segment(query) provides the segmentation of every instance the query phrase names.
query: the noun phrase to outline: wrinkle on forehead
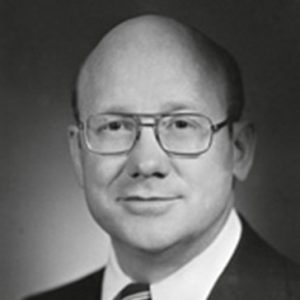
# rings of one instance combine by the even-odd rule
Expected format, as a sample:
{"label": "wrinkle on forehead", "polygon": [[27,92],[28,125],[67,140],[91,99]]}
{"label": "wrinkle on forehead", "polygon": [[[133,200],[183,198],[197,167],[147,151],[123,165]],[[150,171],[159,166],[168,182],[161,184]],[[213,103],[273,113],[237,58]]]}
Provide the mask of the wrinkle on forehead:
{"label": "wrinkle on forehead", "polygon": [[169,71],[191,72],[191,74],[202,73],[208,78],[222,82],[222,70],[215,47],[211,41],[203,35],[180,23],[172,19],[160,16],[150,15],[139,17],[125,21],[110,31],[99,43],[86,60],[79,75],[78,84],[78,98],[87,101],[108,84],[112,84],[121,77],[126,78],[131,75],[128,69],[133,70],[135,65],[139,72],[147,72],[150,67],[161,66],[163,63]]}

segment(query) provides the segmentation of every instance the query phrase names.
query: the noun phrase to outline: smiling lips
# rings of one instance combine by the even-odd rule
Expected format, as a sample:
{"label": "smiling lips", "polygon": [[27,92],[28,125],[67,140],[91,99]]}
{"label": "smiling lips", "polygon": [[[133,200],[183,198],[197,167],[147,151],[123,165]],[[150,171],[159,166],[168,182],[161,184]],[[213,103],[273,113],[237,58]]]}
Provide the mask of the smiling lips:
{"label": "smiling lips", "polygon": [[119,201],[132,202],[153,202],[166,201],[170,201],[178,199],[178,197],[163,197],[158,196],[150,197],[130,196],[126,196],[128,197],[119,197],[118,199]]}
{"label": "smiling lips", "polygon": [[121,205],[124,209],[132,215],[147,217],[156,217],[164,215],[171,209],[180,197],[176,196],[169,197],[161,196],[142,197],[137,195],[129,195],[131,196],[119,197],[118,196],[117,200]]}

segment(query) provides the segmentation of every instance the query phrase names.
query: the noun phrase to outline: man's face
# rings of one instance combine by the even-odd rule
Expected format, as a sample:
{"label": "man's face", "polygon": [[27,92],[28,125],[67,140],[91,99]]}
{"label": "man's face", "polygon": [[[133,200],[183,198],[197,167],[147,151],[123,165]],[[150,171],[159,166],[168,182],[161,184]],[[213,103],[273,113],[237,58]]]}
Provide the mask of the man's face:
{"label": "man's face", "polygon": [[[221,227],[232,206],[233,199],[232,190],[233,166],[233,147],[227,126],[214,135],[213,142],[209,151],[199,156],[191,158],[167,155],[160,147],[151,127],[143,127],[140,139],[128,154],[105,156],[92,153],[84,146],[79,148],[80,156],[77,162],[90,211],[100,226],[107,231],[116,246],[153,252],[158,252],[179,245],[193,244],[204,247],[211,241]],[[187,112],[205,114],[215,123],[227,119],[224,86],[215,80],[205,71],[201,71],[201,65],[196,67],[194,61],[160,49],[144,49],[138,53],[131,50],[125,50],[117,55],[112,55],[112,59],[102,60],[101,66],[91,70],[86,70],[79,84],[81,103],[81,117],[84,121],[90,114],[113,112],[151,114]]]}

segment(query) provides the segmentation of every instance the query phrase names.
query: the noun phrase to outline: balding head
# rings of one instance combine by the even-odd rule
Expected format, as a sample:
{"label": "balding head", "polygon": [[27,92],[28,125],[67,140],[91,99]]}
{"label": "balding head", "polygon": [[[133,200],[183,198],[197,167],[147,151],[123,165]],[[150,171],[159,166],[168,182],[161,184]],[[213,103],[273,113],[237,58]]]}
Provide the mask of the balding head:
{"label": "balding head", "polygon": [[[114,28],[102,39],[85,61],[80,71],[77,82],[77,87],[74,97],[73,107],[77,121],[79,121],[79,110],[82,115],[87,102],[95,101],[95,95],[99,96],[108,84],[114,86],[118,84],[124,84],[130,75],[134,73],[138,76],[148,76],[149,80],[154,76],[159,67],[165,66],[166,73],[179,72],[186,74],[197,81],[205,77],[206,84],[214,83],[220,90],[220,100],[227,104],[227,114],[237,121],[241,115],[243,107],[243,90],[239,71],[236,63],[228,52],[197,30],[186,26],[173,19],[165,17],[152,15],[146,15],[127,20]],[[133,82],[128,80],[127,89],[132,88]]]}

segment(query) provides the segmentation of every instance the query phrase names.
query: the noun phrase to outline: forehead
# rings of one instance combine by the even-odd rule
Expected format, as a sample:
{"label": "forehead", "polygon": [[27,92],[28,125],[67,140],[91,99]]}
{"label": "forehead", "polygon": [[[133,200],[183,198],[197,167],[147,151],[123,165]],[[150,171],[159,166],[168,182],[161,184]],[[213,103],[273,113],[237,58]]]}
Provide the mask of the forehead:
{"label": "forehead", "polygon": [[88,58],[80,74],[78,84],[78,93],[80,112],[84,117],[97,112],[120,111],[145,113],[166,112],[175,109],[183,109],[201,112],[201,113],[216,114],[223,112],[225,103],[224,81],[218,65],[212,63],[202,54],[187,29],[174,21],[151,18],[137,22],[131,22],[122,25],[111,31],[100,43]]}

